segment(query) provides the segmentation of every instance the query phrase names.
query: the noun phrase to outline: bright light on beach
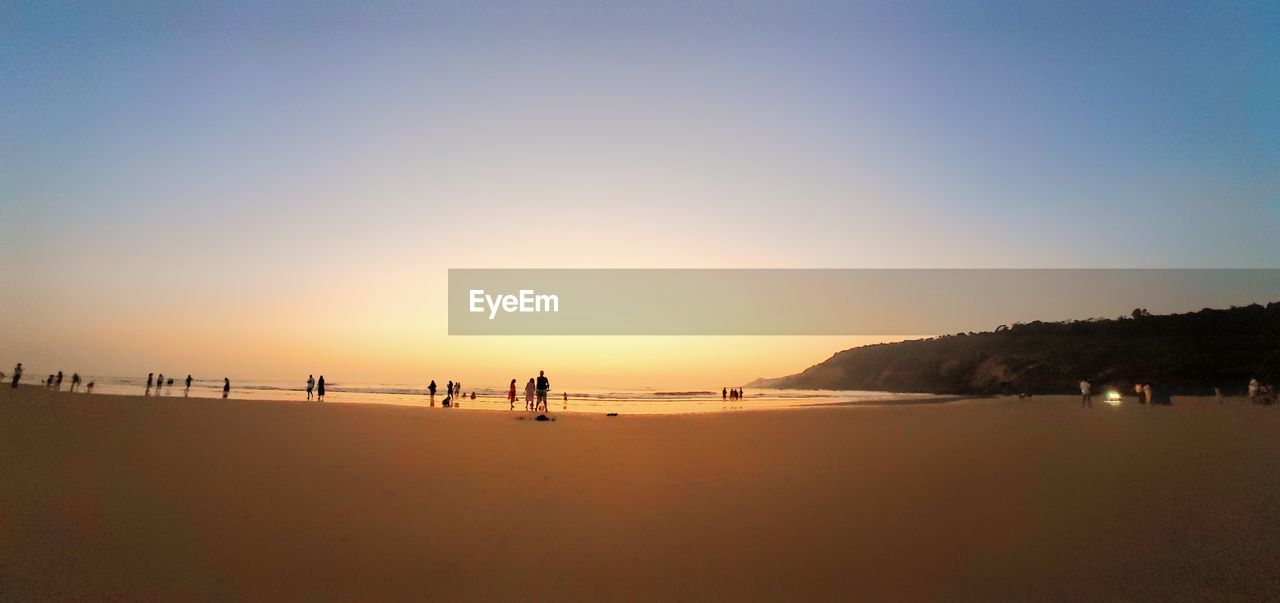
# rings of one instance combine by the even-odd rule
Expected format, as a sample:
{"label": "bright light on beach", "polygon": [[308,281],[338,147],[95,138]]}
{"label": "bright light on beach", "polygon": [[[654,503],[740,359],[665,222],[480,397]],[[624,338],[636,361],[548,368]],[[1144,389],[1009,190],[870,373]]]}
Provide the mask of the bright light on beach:
{"label": "bright light on beach", "polygon": [[1121,396],[1119,392],[1114,390],[1110,390],[1106,392],[1105,400],[1109,405],[1117,406],[1121,404]]}

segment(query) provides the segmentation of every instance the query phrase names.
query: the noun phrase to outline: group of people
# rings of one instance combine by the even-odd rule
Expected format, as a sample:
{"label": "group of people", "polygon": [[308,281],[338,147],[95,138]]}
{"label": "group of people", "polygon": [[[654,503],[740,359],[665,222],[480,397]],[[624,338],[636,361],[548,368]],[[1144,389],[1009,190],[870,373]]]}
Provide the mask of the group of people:
{"label": "group of people", "polygon": [[[463,393],[460,381],[455,382],[451,380],[447,382],[446,395],[442,402],[442,407],[458,407],[460,400],[467,397]],[[432,379],[427,388],[429,395],[431,405],[435,406],[435,398],[438,387],[435,381]],[[470,399],[474,400],[476,396],[474,391],[470,393]]]}
{"label": "group of people", "polygon": [[306,394],[308,402],[313,399],[313,392],[317,401],[323,401],[326,389],[324,376],[322,374],[317,381],[313,375],[309,375],[306,384]]}
{"label": "group of people", "polygon": [[744,390],[741,388],[727,389],[722,387],[722,399],[727,400],[738,400],[744,398]]}
{"label": "group of people", "polygon": [[1248,397],[1250,401],[1259,404],[1269,405],[1274,404],[1277,400],[1276,392],[1273,386],[1261,384],[1256,378],[1252,378],[1248,385]]}
{"label": "group of people", "polygon": [[[157,397],[163,395],[163,391],[164,387],[172,387],[175,379],[171,378],[166,379],[162,372],[153,379],[154,373],[148,373],[146,384],[146,388],[144,392],[144,396],[149,396],[154,383]],[[194,380],[192,375],[188,374],[184,381],[184,396],[188,396],[192,384]],[[224,399],[229,391],[229,387],[226,387],[224,391]],[[229,381],[224,384],[229,385]]]}
{"label": "group of people", "polygon": [[[61,391],[61,387],[64,379],[64,375],[63,371],[59,371],[55,374],[50,374],[44,382],[46,389],[57,391]],[[11,378],[11,388],[17,388],[24,373],[24,367],[20,362],[15,365]],[[76,392],[82,382],[82,379],[77,372],[72,374],[69,392]],[[86,393],[92,393],[96,383],[91,381],[86,386]],[[5,379],[4,373],[0,371],[0,383]]]}
{"label": "group of people", "polygon": [[[549,379],[545,376],[545,372],[540,370],[537,378],[530,378],[525,387],[525,410],[544,411],[548,410],[547,397],[549,390]],[[509,385],[508,396],[510,409],[514,411],[514,404],[516,397],[516,379],[512,379]],[[563,395],[567,403],[567,392]]]}
{"label": "group of people", "polygon": [[[1276,394],[1270,386],[1260,384],[1255,377],[1249,381],[1247,389],[1248,399],[1254,403],[1263,404],[1273,404],[1276,400]],[[1134,385],[1134,392],[1139,404],[1169,404],[1170,400],[1167,395],[1163,397],[1158,397],[1151,383],[1139,383]],[[1082,407],[1092,407],[1091,384],[1086,380],[1081,380],[1079,384],[1081,395]],[[1220,388],[1213,387],[1214,397],[1219,403],[1223,403],[1223,394]]]}
{"label": "group of people", "polygon": [[[1151,384],[1135,384],[1134,389],[1139,403],[1144,404],[1149,404],[1168,403],[1167,399],[1163,402],[1156,401],[1154,390]],[[1082,407],[1092,408],[1092,384],[1087,380],[1080,380],[1079,385],[1081,396]]]}

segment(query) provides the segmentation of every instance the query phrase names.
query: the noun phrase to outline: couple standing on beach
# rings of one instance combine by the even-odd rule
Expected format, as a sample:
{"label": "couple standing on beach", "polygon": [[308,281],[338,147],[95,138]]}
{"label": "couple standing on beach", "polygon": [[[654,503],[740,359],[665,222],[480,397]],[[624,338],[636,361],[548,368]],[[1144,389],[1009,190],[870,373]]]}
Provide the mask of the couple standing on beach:
{"label": "couple standing on beach", "polygon": [[[549,381],[544,372],[540,370],[537,379],[530,378],[525,388],[525,394],[526,410],[548,410],[547,397],[549,390]],[[516,379],[511,379],[508,394],[510,409],[514,410],[514,403],[516,395]]]}
{"label": "couple standing on beach", "polygon": [[323,401],[325,394],[325,380],[322,374],[317,382],[313,375],[309,375],[306,385],[307,400],[312,400],[313,392],[314,388],[316,391],[316,397],[317,401]]}

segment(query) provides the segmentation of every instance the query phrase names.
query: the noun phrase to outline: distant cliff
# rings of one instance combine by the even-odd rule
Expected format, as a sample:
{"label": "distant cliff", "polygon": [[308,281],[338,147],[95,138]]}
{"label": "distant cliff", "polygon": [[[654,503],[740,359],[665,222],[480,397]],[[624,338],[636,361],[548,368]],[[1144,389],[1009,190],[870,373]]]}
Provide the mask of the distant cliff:
{"label": "distant cliff", "polygon": [[1049,323],[1037,322],[998,327],[994,332],[968,333],[848,349],[798,374],[774,379],[759,379],[747,385],[756,388],[860,390],[970,394],[997,393],[1076,393],[1079,380],[1088,378],[1096,388],[1115,387],[1131,393],[1133,383],[1153,383],[1167,393],[1210,393],[1215,385],[1228,394],[1242,391],[1251,377],[1270,384],[1280,381],[1280,301],[1267,304],[1171,315],[1152,315],[1138,308],[1129,317]]}

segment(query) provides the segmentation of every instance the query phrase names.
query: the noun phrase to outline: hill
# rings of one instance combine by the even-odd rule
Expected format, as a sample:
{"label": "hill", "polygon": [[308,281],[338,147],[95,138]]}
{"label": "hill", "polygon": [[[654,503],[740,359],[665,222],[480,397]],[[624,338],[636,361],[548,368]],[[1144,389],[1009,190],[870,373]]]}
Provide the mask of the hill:
{"label": "hill", "polygon": [[1242,392],[1251,377],[1270,384],[1280,380],[1280,302],[1260,305],[1168,315],[1152,315],[1139,308],[1128,317],[1058,322],[1037,322],[1000,327],[991,332],[957,334],[847,349],[800,373],[775,379],[756,379],[748,388],[864,390],[958,394],[1037,393],[1073,393],[1080,379],[1089,379],[1099,392],[1101,387],[1115,387],[1128,394],[1134,383],[1154,383],[1164,393],[1207,394],[1216,386],[1229,394]]}

